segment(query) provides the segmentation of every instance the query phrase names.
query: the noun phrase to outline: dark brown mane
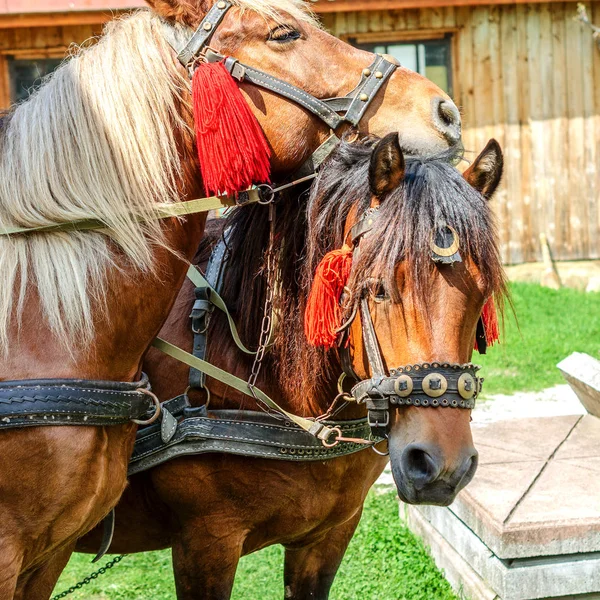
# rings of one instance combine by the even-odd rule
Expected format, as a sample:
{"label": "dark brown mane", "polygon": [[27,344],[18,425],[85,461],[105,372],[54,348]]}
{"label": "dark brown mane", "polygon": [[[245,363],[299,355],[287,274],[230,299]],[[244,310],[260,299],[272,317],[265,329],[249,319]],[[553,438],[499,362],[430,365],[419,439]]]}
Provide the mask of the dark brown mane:
{"label": "dark brown mane", "polygon": [[[343,245],[346,220],[352,209],[360,214],[370,207],[371,199],[368,173],[373,140],[367,140],[362,143],[343,144],[327,162],[311,190],[283,199],[276,208],[277,248],[280,270],[277,305],[280,323],[279,335],[265,371],[277,370],[280,389],[299,412],[317,409],[318,399],[331,394],[340,371],[335,354],[307,346],[303,329],[303,312],[316,267],[326,253]],[[357,296],[374,277],[381,280],[394,301],[400,300],[394,277],[395,265],[400,261],[407,262],[415,298],[426,311],[429,276],[435,268],[430,256],[431,233],[444,224],[450,224],[460,236],[462,258],[470,257],[479,268],[487,294],[495,293],[501,299],[505,291],[505,282],[497,245],[492,213],[488,202],[468,184],[452,164],[450,155],[429,159],[406,159],[406,181],[383,201],[372,233],[363,240],[359,261],[354,264],[350,287]],[[255,347],[259,337],[264,294],[263,257],[268,244],[269,227],[266,207],[253,206],[235,211],[221,226],[231,227],[230,252],[232,257],[225,281],[223,296],[232,308],[243,340]],[[224,324],[219,320],[217,337],[225,336]]]}

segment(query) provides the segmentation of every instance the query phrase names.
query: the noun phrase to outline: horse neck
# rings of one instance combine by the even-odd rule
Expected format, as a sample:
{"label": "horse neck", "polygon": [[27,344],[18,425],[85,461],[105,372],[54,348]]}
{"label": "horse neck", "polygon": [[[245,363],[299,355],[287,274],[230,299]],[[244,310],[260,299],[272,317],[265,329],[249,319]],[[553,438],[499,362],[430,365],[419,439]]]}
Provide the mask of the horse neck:
{"label": "horse neck", "polygon": [[[305,293],[301,288],[301,262],[299,258],[304,252],[305,224],[297,217],[303,207],[291,205],[291,200],[290,205],[278,213],[278,239],[288,238],[279,254],[287,260],[280,263],[280,278],[276,287],[277,325],[275,332],[275,342],[270,351],[265,354],[257,385],[286,410],[306,416],[319,416],[325,412],[337,394],[337,379],[342,370],[337,359],[323,356],[320,364],[311,363],[320,373],[311,373],[306,358],[310,351],[305,340],[302,313]],[[262,251],[250,253],[250,261],[242,265],[249,275],[245,286],[225,287],[223,294],[227,304],[233,308],[245,345],[255,349],[259,340],[265,295],[264,288],[258,297],[254,297],[254,291],[264,285],[264,274],[255,277],[262,267]],[[213,315],[207,336],[208,344],[207,359],[212,363],[243,379],[248,379],[253,367],[254,359],[238,349],[229,333],[227,319],[217,310]],[[255,408],[254,401],[214,382],[211,385],[211,406],[233,408],[241,407]],[[242,228],[251,235],[261,235],[251,223]],[[233,250],[233,261],[246,254]],[[182,311],[191,309],[188,303]]]}
{"label": "horse neck", "polygon": [[95,315],[95,334],[90,347],[81,348],[75,342],[71,347],[58,342],[40,316],[41,310],[38,290],[32,290],[24,307],[22,323],[11,334],[10,352],[2,361],[1,379],[25,379],[66,378],[129,381],[139,377],[141,358],[167,318],[203,232],[205,216],[189,218],[184,225],[173,219],[165,225],[166,239],[171,249],[159,248],[154,252],[155,268],[153,273],[140,273],[132,269],[111,269],[107,274],[107,291],[105,309],[102,315]]}

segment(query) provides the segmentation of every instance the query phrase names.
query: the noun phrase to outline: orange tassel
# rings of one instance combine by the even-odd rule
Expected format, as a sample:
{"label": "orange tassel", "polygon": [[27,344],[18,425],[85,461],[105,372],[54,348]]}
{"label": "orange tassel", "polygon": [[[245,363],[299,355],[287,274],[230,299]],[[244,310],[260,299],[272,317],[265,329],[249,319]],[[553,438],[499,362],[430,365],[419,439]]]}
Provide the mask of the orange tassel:
{"label": "orange tassel", "polygon": [[349,278],[352,266],[352,249],[346,246],[341,249],[332,251],[325,255],[317,268],[313,284],[309,296],[305,313],[305,334],[309,343],[314,346],[330,349],[336,344],[338,335],[336,330],[342,325],[342,311],[340,305],[340,300],[345,286]]}

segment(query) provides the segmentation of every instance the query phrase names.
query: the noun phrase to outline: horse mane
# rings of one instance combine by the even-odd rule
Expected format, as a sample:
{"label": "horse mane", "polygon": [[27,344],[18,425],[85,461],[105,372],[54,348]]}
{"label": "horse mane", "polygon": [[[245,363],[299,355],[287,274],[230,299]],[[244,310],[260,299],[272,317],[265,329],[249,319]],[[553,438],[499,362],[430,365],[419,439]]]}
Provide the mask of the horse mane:
{"label": "horse mane", "polygon": [[[343,245],[345,221],[352,210],[360,214],[369,208],[371,201],[368,172],[374,138],[359,143],[344,144],[327,160],[310,192],[287,196],[277,206],[276,217],[277,231],[276,240],[279,265],[276,305],[280,327],[272,352],[264,358],[268,363],[262,372],[277,374],[276,389],[297,412],[304,414],[314,414],[323,408],[318,399],[331,396],[341,370],[334,353],[307,345],[304,333],[304,310],[317,265],[326,253]],[[486,293],[496,295],[501,310],[506,285],[496,241],[494,220],[488,201],[465,181],[454,165],[454,156],[446,154],[428,159],[407,158],[405,181],[382,202],[372,233],[363,240],[358,261],[354,263],[350,287],[357,295],[376,278],[380,278],[394,301],[400,301],[400,293],[396,286],[395,267],[400,260],[406,261],[414,297],[426,315],[428,302],[428,284],[435,268],[430,255],[431,232],[444,224],[450,224],[460,236],[462,258],[470,257],[480,270]],[[252,206],[239,209],[223,222],[216,235],[225,227],[231,227],[228,250],[231,258],[225,278],[223,296],[231,307],[243,340],[254,347],[259,339],[265,289],[262,273],[264,254],[268,244],[269,226],[264,207]],[[225,322],[215,319],[219,333],[212,338],[227,339]],[[274,384],[267,379],[263,379],[262,385]],[[251,365],[249,358],[243,358],[244,364]],[[202,252],[206,259],[208,242]]]}
{"label": "horse mane", "polygon": [[92,218],[100,220],[108,227],[101,232],[74,232],[0,237],[0,343],[6,348],[10,320],[22,311],[29,287],[35,284],[47,323],[61,341],[89,342],[93,333],[92,309],[102,312],[107,270],[128,265],[146,272],[153,270],[153,247],[164,242],[160,222],[154,220],[158,203],[180,202],[178,183],[182,175],[177,141],[188,128],[182,114],[182,92],[189,84],[174,66],[171,51],[160,32],[160,20],[149,11],[142,11],[109,24],[99,42],[70,58],[26,101],[12,110],[0,139],[0,227],[15,226],[34,227]]}

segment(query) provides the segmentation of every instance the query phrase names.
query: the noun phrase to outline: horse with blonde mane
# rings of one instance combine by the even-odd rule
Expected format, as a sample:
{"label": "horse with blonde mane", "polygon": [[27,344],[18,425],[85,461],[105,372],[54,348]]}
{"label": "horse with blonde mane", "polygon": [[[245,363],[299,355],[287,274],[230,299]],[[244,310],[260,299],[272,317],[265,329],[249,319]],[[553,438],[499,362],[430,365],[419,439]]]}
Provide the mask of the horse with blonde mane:
{"label": "horse with blonde mane", "polygon": [[[474,475],[478,460],[470,432],[470,402],[477,394],[476,379],[471,361],[478,320],[489,297],[503,298],[506,288],[489,200],[500,182],[503,159],[499,145],[492,141],[463,176],[444,158],[404,160],[395,135],[386,138],[343,145],[324,166],[309,196],[292,194],[277,203],[275,249],[278,277],[275,305],[279,323],[257,384],[286,410],[339,426],[351,439],[329,450],[290,437],[289,424],[265,416],[253,401],[247,402],[234,389],[208,377],[204,390],[190,389],[188,368],[151,350],[144,366],[162,397],[187,394],[193,407],[179,414],[178,432],[188,425],[190,435],[152,455],[150,440],[160,433],[141,430],[129,485],[116,509],[116,528],[112,551],[124,554],[172,547],[178,599],[224,600],[230,597],[239,557],[277,543],[285,546],[285,599],[325,599],[360,518],[366,494],[386,465],[385,441],[371,448],[355,444],[357,437],[368,435],[367,409],[348,394],[339,397],[338,376],[352,369],[360,381],[353,389],[366,390],[377,378],[384,393],[386,380],[412,383],[408,393],[392,388],[388,440],[393,474],[401,500],[416,504],[449,504]],[[224,245],[222,292],[245,343],[256,345],[262,328],[259,317],[267,290],[263,265],[271,229],[257,207],[242,207],[224,221],[213,223],[199,253],[199,264],[204,268],[211,254],[211,273]],[[356,244],[345,294],[346,334],[328,352],[311,346],[302,325],[312,289],[319,284],[315,274],[325,254],[346,244]],[[235,346],[224,313],[215,309],[205,335],[209,361],[246,379],[254,361]],[[188,316],[198,295],[187,281],[160,335],[188,350],[197,344]],[[451,226],[460,245],[441,262],[432,249],[432,238]],[[366,338],[369,320],[386,375],[377,375]],[[95,551],[98,531],[79,541],[78,550]],[[448,385],[438,394],[433,383],[436,377]],[[235,430],[246,426],[245,444]],[[342,354],[346,348],[350,357],[345,367]]]}
{"label": "horse with blonde mane", "polygon": [[[194,131],[190,74],[206,58],[204,46],[184,64],[167,33],[186,42],[216,9],[224,13],[209,27],[213,52],[255,65],[299,91],[292,98],[237,74],[240,88],[269,145],[272,178],[281,181],[300,168],[330,135],[330,127],[306,107],[352,91],[373,62],[373,55],[350,47],[324,32],[301,0],[236,0],[230,2],[150,0],[153,11],[140,11],[110,24],[99,42],[69,58],[29,100],[14,109],[4,121],[0,135],[0,230],[18,232],[0,236],[0,299],[1,387],[7,394],[31,380],[55,394],[58,382],[72,382],[76,391],[94,379],[93,391],[112,395],[114,385],[139,394],[142,359],[169,313],[204,230],[205,215],[165,218],[164,209],[205,194]],[[6,416],[0,434],[0,598],[47,599],[78,538],[98,523],[116,504],[126,484],[127,465],[137,428],[128,418],[112,425],[51,426],[56,416],[50,412],[20,428]],[[413,153],[427,154],[451,147],[460,149],[460,117],[452,101],[432,83],[406,69],[395,66],[360,115],[357,131],[376,133],[399,129],[402,146]],[[94,222],[93,228],[68,227],[68,223]],[[339,122],[338,134],[349,126]],[[68,407],[72,395],[60,400]]]}

